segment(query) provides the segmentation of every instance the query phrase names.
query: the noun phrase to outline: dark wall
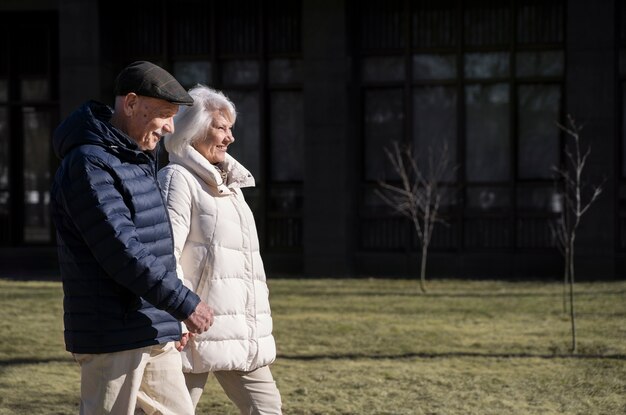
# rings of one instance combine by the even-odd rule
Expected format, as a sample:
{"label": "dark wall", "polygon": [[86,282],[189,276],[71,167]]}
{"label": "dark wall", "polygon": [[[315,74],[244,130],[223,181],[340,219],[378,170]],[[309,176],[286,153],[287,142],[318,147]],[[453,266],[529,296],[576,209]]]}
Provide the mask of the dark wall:
{"label": "dark wall", "polygon": [[350,63],[347,52],[347,43],[348,36],[344,1],[324,0],[304,0],[303,5],[303,47],[305,71],[304,96],[305,118],[305,136],[304,225],[304,273],[308,275],[337,276],[352,274],[352,219],[354,215],[352,200],[354,193],[354,145],[351,141],[348,85],[350,80]]}
{"label": "dark wall", "polygon": [[[275,270],[286,270],[295,275],[318,276],[408,276],[417,274],[419,261],[416,251],[376,252],[360,252],[358,246],[358,212],[362,181],[360,174],[362,132],[356,78],[359,63],[352,52],[354,8],[358,8],[360,3],[349,0],[302,0],[302,40],[304,116],[305,168],[303,184],[303,247],[301,256],[273,254],[264,256],[270,274]],[[583,145],[591,145],[591,154],[584,173],[590,183],[604,183],[602,195],[583,218],[577,237],[577,271],[581,278],[602,278],[623,277],[626,267],[620,250],[619,187],[622,148],[620,142],[621,123],[620,89],[617,58],[617,0],[588,1],[568,0],[566,10],[566,62],[564,95],[565,109],[583,126]],[[100,38],[116,28],[99,28],[99,2],[95,0],[33,1],[3,1],[0,10],[57,10],[59,19],[59,115],[63,118],[86,99],[93,98],[108,102],[114,71],[103,62]],[[516,277],[561,278],[562,259],[556,250],[526,252],[494,249],[480,252],[432,251],[429,261],[429,274],[438,277]],[[3,264],[11,263],[13,268],[30,263],[49,264],[54,262],[54,247],[8,249],[0,253]]]}
{"label": "dark wall", "polygon": [[566,88],[566,110],[583,128],[581,135],[582,148],[591,147],[591,152],[583,173],[589,184],[603,184],[601,196],[582,218],[576,242],[578,271],[581,276],[609,277],[615,274],[615,254],[619,228],[617,223],[616,180],[619,176],[619,124],[617,71],[615,1],[611,0],[597,1],[569,0],[567,10]]}

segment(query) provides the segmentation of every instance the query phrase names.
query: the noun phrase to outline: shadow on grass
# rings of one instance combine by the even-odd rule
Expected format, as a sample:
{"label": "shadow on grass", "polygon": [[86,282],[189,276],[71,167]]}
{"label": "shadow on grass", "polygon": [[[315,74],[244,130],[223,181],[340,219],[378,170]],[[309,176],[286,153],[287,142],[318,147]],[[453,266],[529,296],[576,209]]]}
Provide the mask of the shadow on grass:
{"label": "shadow on grass", "polygon": [[345,354],[313,355],[286,355],[278,354],[277,359],[310,361],[319,360],[336,360],[365,359],[378,360],[409,359],[413,358],[430,359],[466,357],[485,358],[496,358],[519,359],[533,358],[546,359],[591,359],[614,360],[626,360],[626,355],[622,354],[609,354],[605,355],[599,354],[543,354],[521,353],[489,353],[467,352],[449,352],[447,353],[412,353],[392,355],[379,355]]}
{"label": "shadow on grass", "polygon": [[26,365],[32,365],[52,363],[74,363],[74,360],[70,357],[54,357],[52,358],[18,358],[0,359],[0,368],[9,366]]}
{"label": "shadow on grass", "polygon": [[[545,297],[562,297],[563,293],[529,292],[456,292],[452,293],[440,292],[432,292],[422,293],[417,289],[414,291],[409,290],[405,291],[353,291],[347,290],[325,291],[319,290],[315,291],[311,290],[304,293],[299,293],[298,296],[308,297],[339,296],[369,297],[374,296],[399,296],[421,298],[522,298]],[[588,292],[580,291],[576,293],[577,297],[593,296],[620,295],[626,295],[626,290],[620,290],[616,291],[592,291]],[[278,290],[274,290],[274,295],[276,295]]]}

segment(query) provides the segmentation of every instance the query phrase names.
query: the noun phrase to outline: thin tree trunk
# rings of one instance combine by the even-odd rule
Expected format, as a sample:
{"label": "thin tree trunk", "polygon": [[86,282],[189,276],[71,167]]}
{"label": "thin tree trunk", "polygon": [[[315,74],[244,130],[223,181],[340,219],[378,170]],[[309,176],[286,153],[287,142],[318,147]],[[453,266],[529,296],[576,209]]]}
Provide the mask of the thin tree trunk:
{"label": "thin tree trunk", "polygon": [[569,292],[570,308],[571,326],[572,342],[571,351],[575,354],[577,350],[576,331],[575,309],[574,298],[574,268],[573,264],[574,256],[574,238],[572,237],[570,244],[570,258],[569,271],[570,275],[569,282]]}
{"label": "thin tree trunk", "polygon": [[427,256],[428,246],[426,243],[422,243],[422,252],[420,268],[420,288],[423,294],[427,292],[425,284],[425,276],[426,268]]}
{"label": "thin tree trunk", "polygon": [[563,307],[563,313],[567,313],[567,304],[568,288],[570,264],[570,258],[569,247],[568,249],[569,244],[565,244],[568,245],[564,249],[564,270],[563,293],[562,299]]}

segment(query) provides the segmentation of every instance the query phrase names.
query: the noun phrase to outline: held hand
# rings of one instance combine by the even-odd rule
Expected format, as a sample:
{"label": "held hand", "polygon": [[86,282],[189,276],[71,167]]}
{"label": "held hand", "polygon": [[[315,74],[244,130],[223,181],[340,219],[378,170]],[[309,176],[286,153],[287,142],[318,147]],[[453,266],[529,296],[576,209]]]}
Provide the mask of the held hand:
{"label": "held hand", "polygon": [[182,334],[181,340],[175,342],[175,346],[178,351],[182,351],[185,347],[189,340],[194,336],[192,333],[187,332]]}
{"label": "held hand", "polygon": [[202,300],[197,306],[195,310],[184,322],[188,329],[190,333],[199,334],[204,332],[208,330],[213,323],[213,310]]}

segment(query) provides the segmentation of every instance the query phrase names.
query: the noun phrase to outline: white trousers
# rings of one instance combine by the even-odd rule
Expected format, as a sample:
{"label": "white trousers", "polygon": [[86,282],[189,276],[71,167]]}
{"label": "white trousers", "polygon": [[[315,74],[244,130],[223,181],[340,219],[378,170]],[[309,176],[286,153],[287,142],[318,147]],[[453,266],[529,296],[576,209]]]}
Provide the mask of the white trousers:
{"label": "white trousers", "polygon": [[[229,398],[239,409],[242,415],[281,415],[281,396],[268,366],[264,366],[250,372],[234,371],[217,371],[212,373],[216,378]],[[195,408],[198,404],[208,377],[209,373],[184,373],[185,379]]]}
{"label": "white trousers", "polygon": [[113,353],[95,354],[73,354],[81,369],[81,392],[80,415],[99,415],[109,414],[131,415],[138,413],[168,415],[193,415],[194,409],[181,369],[182,364],[180,354],[175,348],[173,342]]}

